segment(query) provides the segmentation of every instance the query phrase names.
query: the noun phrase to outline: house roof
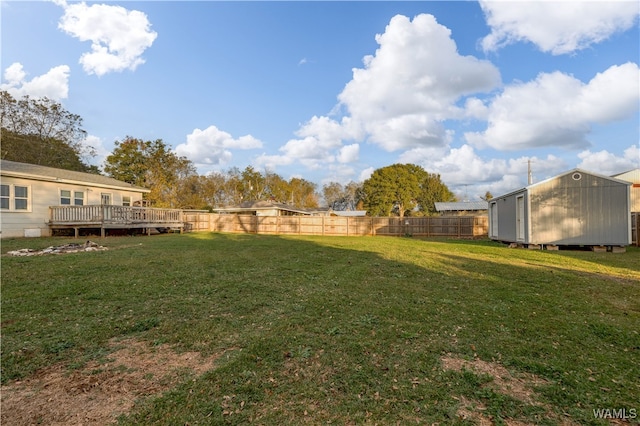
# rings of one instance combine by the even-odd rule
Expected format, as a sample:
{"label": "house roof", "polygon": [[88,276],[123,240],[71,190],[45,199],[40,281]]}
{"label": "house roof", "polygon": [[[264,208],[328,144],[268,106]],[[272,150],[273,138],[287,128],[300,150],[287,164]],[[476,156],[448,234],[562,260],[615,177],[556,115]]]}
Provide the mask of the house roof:
{"label": "house roof", "polygon": [[628,181],[633,183],[636,184],[640,184],[640,168],[635,169],[631,170],[625,172],[614,175],[612,177],[622,180]]}
{"label": "house roof", "polygon": [[464,211],[487,210],[488,208],[488,203],[485,201],[468,201],[466,202],[435,202],[435,207],[437,211]]}
{"label": "house roof", "polygon": [[242,203],[238,206],[234,206],[222,208],[213,209],[214,211],[225,212],[249,212],[263,210],[282,210],[307,215],[313,214],[308,210],[292,206],[287,204],[264,201],[248,201]]}
{"label": "house roof", "polygon": [[30,164],[4,160],[0,160],[0,175],[43,181],[78,184],[90,186],[119,189],[125,189],[129,191],[148,193],[151,190],[144,188],[135,186],[131,184],[105,176],[44,166]]}
{"label": "house roof", "polygon": [[585,174],[597,177],[621,184],[629,185],[630,183],[627,181],[613,177],[603,175],[578,168],[575,168],[570,170],[539,182],[534,183],[529,185],[493,198],[494,199],[502,198],[516,194],[537,186],[570,174],[578,173]]}

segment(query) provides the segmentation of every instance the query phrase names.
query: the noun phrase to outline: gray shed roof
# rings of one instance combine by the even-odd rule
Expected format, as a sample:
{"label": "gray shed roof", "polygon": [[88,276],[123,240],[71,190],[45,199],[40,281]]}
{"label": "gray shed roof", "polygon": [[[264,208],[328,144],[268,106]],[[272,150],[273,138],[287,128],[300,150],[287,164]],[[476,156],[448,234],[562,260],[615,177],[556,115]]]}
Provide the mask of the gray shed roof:
{"label": "gray shed roof", "polygon": [[575,173],[580,173],[589,175],[605,179],[610,181],[615,182],[622,184],[629,184],[629,182],[614,176],[613,177],[609,176],[602,175],[598,173],[588,171],[579,168],[575,168],[570,170],[552,177],[546,179],[529,185],[507,193],[497,196],[492,199],[493,200],[510,196],[517,193],[522,192],[539,185],[543,185],[547,183],[552,180],[557,179],[564,176]]}
{"label": "gray shed roof", "polygon": [[124,189],[131,191],[148,193],[151,190],[144,188],[135,186],[131,184],[105,176],[44,166],[36,165],[5,160],[0,160],[0,174],[3,176],[9,176],[35,180],[56,182],[73,183],[91,186],[107,187],[111,188]]}
{"label": "gray shed roof", "polygon": [[469,201],[467,202],[435,202],[435,207],[437,211],[464,211],[487,210],[488,208],[488,203],[485,201]]}

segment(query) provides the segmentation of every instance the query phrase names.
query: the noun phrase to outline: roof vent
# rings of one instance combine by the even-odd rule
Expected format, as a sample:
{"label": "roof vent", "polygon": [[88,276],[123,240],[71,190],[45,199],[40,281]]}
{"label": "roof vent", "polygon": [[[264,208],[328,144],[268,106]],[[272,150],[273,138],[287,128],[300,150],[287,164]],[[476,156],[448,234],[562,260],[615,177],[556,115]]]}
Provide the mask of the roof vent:
{"label": "roof vent", "polygon": [[572,176],[573,180],[579,181],[582,177],[581,173],[575,172],[577,173],[573,173]]}

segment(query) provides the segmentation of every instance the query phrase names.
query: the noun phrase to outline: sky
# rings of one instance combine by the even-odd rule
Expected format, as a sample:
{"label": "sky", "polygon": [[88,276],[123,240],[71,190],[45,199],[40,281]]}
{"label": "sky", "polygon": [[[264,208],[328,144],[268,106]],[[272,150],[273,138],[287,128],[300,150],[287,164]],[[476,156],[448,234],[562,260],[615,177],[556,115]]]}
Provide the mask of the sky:
{"label": "sky", "polygon": [[477,200],[488,191],[497,196],[526,185],[530,164],[534,183],[576,168],[611,176],[640,166],[640,33],[639,28],[640,2],[634,1],[356,1],[352,2],[292,1],[176,1],[38,2],[0,1],[0,88],[15,96],[47,97],[61,103],[65,109],[82,117],[87,143],[99,153],[86,161],[100,166],[115,144],[129,136],[145,140],[162,139],[174,152],[191,160],[201,175],[251,166],[256,170],[274,172],[284,178],[300,177],[322,186],[330,182],[363,182],[376,169],[397,163],[414,163],[439,176],[463,200]]}

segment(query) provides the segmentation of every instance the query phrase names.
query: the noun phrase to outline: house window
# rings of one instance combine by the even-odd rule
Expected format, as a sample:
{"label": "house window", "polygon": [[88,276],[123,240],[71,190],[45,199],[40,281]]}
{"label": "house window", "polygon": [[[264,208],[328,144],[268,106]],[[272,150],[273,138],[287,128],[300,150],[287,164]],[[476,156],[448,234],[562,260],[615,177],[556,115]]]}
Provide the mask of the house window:
{"label": "house window", "polygon": [[85,205],[84,204],[84,192],[79,191],[75,191],[74,194],[74,205],[79,206]]}
{"label": "house window", "polygon": [[27,186],[23,186],[3,184],[0,189],[0,208],[4,210],[15,211],[28,211],[30,208],[30,201],[29,194],[31,189]]}
{"label": "house window", "polygon": [[60,204],[63,205],[71,205],[71,191],[69,190],[61,190],[60,193]]}
{"label": "house window", "polygon": [[28,187],[22,186],[14,186],[14,196],[15,210],[28,210],[28,197],[29,191]]}
{"label": "house window", "polygon": [[2,209],[6,209],[8,210],[10,206],[10,186],[8,185],[3,185],[5,184],[1,185],[0,194],[0,208]]}
{"label": "house window", "polygon": [[123,196],[122,199],[122,205],[125,206],[131,206],[131,197],[129,196]]}

